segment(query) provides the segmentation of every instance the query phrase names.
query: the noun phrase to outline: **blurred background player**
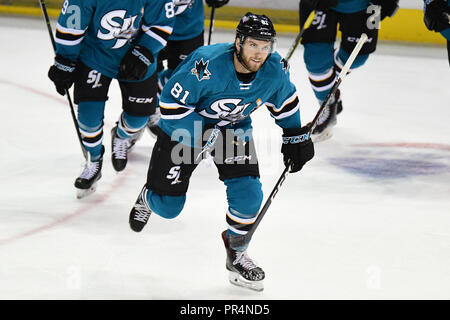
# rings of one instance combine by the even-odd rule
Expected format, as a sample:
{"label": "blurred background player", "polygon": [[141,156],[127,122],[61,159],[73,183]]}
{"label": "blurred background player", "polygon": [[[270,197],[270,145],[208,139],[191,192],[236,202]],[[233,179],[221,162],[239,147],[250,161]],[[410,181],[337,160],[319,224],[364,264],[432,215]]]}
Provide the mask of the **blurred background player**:
{"label": "blurred background player", "polygon": [[[212,152],[219,176],[226,186],[228,205],[226,216],[228,228],[222,235],[227,254],[226,268],[230,271],[230,283],[256,290],[263,290],[264,271],[246,254],[250,239],[245,236],[255,222],[263,197],[258,164],[252,136],[252,124],[250,113],[262,106],[267,107],[276,124],[283,129],[283,142],[282,151],[285,165],[290,167],[291,172],[298,172],[314,155],[314,148],[309,135],[309,127],[301,127],[299,102],[294,84],[290,80],[289,67],[285,59],[272,50],[276,34],[272,23],[267,16],[247,13],[239,22],[234,43],[217,44],[198,48],[181,63],[164,87],[160,99],[161,119],[159,123],[160,131],[151,158],[146,183],[130,213],[129,222],[132,230],[139,232],[144,228],[152,212],[168,219],[177,218],[184,206],[190,178],[198,163],[198,156],[203,154],[203,136],[215,147]],[[174,159],[174,155],[182,155],[181,161]],[[204,208],[208,212],[215,208]],[[177,137],[180,132],[185,135]]]}
{"label": "blurred background player", "polygon": [[118,79],[121,91],[123,111],[116,125],[112,130],[112,163],[116,171],[123,171],[127,162],[127,155],[137,138],[137,134],[146,124],[150,116],[154,115],[156,108],[157,79],[155,58],[160,50],[164,47],[172,31],[174,20],[169,11],[170,0],[136,0],[132,1],[122,0],[109,1],[105,0],[65,0],[56,28],[56,53],[54,65],[50,67],[48,75],[55,85],[58,93],[62,95],[74,84],[74,100],[78,107],[78,122],[84,146],[89,153],[91,161],[86,163],[84,169],[74,183],[80,198],[95,190],[95,182],[100,179],[104,149],[103,144],[103,124],[105,103],[108,98],[108,89],[113,78]]}
{"label": "blurred background player", "polygon": [[424,21],[426,26],[429,30],[441,33],[443,37],[447,40],[447,47],[449,63],[450,65],[450,0],[424,0]]}
{"label": "blurred background player", "polygon": [[[315,15],[310,27],[306,29],[302,41],[304,48],[304,59],[313,91],[320,105],[324,101],[341,69],[349,57],[362,33],[366,33],[368,38],[352,65],[351,70],[362,66],[368,58],[376,49],[378,34],[378,26],[375,22],[391,16],[395,13],[398,7],[398,0],[300,0],[299,6],[300,10],[300,25],[304,25],[308,12],[315,11]],[[332,137],[332,128],[336,123],[336,115],[342,111],[342,102],[339,88],[335,95],[330,100],[319,118],[317,125],[312,135],[313,141],[321,141]],[[343,36],[338,49],[334,48],[338,24]]]}
{"label": "blurred background player", "polygon": [[[192,52],[199,47],[204,45],[204,8],[202,0],[173,0],[173,11],[176,17],[172,33],[165,48],[161,50],[158,56],[158,93],[160,93],[164,85],[170,77],[177,66]],[[147,127],[151,133],[156,137],[158,129],[157,123],[160,117],[150,117]],[[205,0],[206,4],[211,7],[220,8],[229,2],[229,0]],[[163,61],[166,61],[167,68],[164,68]],[[159,107],[156,114],[160,115]]]}

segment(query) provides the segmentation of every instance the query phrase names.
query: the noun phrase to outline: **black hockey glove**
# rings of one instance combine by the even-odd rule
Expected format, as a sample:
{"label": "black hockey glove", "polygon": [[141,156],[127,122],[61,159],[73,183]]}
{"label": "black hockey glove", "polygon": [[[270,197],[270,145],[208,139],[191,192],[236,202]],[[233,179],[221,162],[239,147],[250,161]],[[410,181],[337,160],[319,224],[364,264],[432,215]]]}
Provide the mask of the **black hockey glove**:
{"label": "black hockey glove", "polygon": [[328,9],[337,5],[338,4],[338,0],[301,0],[300,3],[300,8],[305,8],[305,10],[309,11],[313,11],[315,10],[320,11],[324,11]]}
{"label": "black hockey glove", "polygon": [[301,170],[305,163],[312,159],[314,156],[314,146],[312,141],[310,137],[310,126],[306,126],[301,128],[287,129],[283,129],[283,142],[281,150],[283,154],[284,165],[288,166],[290,162],[290,172],[296,172]]}
{"label": "black hockey glove", "polygon": [[371,0],[370,3],[374,5],[381,6],[380,20],[381,19],[382,20],[387,17],[391,17],[395,14],[399,7],[398,4],[399,0]]}
{"label": "black hockey glove", "polygon": [[225,5],[230,1],[228,0],[205,0],[207,5],[210,7],[220,8],[221,7]]}
{"label": "black hockey glove", "polygon": [[71,87],[74,81],[74,72],[77,64],[68,59],[60,55],[56,55],[55,58],[54,65],[51,66],[48,72],[48,76],[50,80],[54,82],[57,92],[61,95],[65,96],[65,91]]}
{"label": "black hockey glove", "polygon": [[142,80],[145,76],[147,72],[149,66],[154,62],[154,58],[152,52],[143,46],[136,45],[127,52],[123,58],[119,67],[118,79],[123,80]]}
{"label": "black hockey glove", "polygon": [[429,30],[439,32],[447,28],[450,28],[450,10],[448,6],[446,1],[442,0],[431,0],[425,1],[425,5],[424,20],[426,26]]}

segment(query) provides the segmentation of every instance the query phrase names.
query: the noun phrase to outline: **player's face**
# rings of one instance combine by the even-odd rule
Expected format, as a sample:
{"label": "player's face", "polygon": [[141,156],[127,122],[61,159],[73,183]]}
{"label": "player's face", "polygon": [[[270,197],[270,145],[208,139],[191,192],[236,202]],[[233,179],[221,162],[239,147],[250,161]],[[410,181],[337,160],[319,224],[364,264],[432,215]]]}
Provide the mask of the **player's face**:
{"label": "player's face", "polygon": [[261,67],[270,53],[272,49],[272,43],[269,41],[256,40],[255,38],[248,37],[244,42],[240,53],[241,57],[249,71],[254,72],[258,71]]}

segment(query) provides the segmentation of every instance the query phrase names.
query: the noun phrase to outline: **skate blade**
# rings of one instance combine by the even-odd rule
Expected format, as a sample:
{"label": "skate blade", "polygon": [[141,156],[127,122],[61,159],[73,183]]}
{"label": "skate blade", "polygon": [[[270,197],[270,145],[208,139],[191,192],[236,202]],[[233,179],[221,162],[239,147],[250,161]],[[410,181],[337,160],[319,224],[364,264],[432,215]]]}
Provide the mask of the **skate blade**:
{"label": "skate blade", "polygon": [[333,127],[327,127],[319,134],[315,135],[311,135],[311,139],[313,142],[314,143],[324,141],[330,139],[333,135]]}
{"label": "skate blade", "polygon": [[234,272],[229,272],[229,280],[231,284],[242,287],[259,292],[264,290],[263,280],[257,281],[251,281],[244,278],[240,275]]}
{"label": "skate blade", "polygon": [[78,189],[77,187],[77,196],[76,194],[77,199],[81,199],[86,197],[95,192],[96,190],[96,185],[92,185],[89,189]]}

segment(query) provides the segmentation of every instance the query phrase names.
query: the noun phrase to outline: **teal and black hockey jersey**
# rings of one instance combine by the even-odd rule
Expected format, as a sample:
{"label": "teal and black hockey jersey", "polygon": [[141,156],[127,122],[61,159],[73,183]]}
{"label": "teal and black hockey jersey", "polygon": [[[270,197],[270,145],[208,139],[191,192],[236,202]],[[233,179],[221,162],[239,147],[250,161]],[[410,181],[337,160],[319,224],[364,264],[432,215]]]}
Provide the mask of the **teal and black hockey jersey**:
{"label": "teal and black hockey jersey", "polygon": [[[275,52],[269,56],[252,81],[248,83],[243,82],[238,79],[233,62],[233,43],[224,43],[199,48],[190,54],[175,70],[172,76],[163,88],[160,100],[161,119],[159,125],[164,132],[173,138],[177,134],[176,130],[187,132],[192,137],[189,144],[198,147],[201,143],[198,139],[198,128],[203,129],[205,124],[227,128],[247,130],[252,128],[250,114],[262,105],[269,110],[270,114],[281,128],[301,128],[299,105],[296,89],[290,78],[288,62]],[[188,144],[186,139],[179,139],[181,143]]]}
{"label": "teal and black hockey jersey", "polygon": [[204,28],[204,8],[202,0],[192,0],[190,4],[187,4],[175,7],[175,11],[176,19],[172,34],[169,39],[177,41],[191,39],[196,37],[200,35]]}
{"label": "teal and black hockey jersey", "polygon": [[334,7],[332,9],[338,12],[345,13],[353,13],[358,12],[364,10],[369,6],[370,0],[339,0],[338,4]]}
{"label": "teal and black hockey jersey", "polygon": [[[123,57],[133,44],[143,45],[151,51],[155,57],[165,45],[172,32],[175,19],[172,0],[167,0],[65,0],[56,27],[56,53],[61,55],[75,62],[79,61],[109,77],[116,78],[119,65]],[[146,78],[153,74],[156,70],[156,63],[149,66]]]}

